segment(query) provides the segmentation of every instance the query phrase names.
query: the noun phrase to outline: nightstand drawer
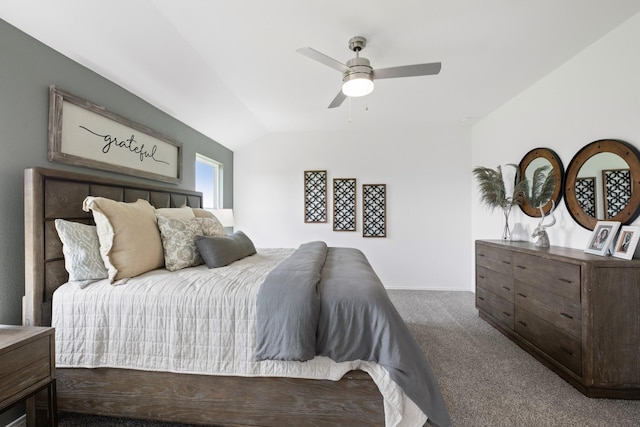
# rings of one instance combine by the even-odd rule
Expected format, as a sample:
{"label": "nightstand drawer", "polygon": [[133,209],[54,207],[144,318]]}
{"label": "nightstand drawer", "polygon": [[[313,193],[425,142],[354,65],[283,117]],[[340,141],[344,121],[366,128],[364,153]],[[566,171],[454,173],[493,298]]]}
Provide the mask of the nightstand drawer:
{"label": "nightstand drawer", "polygon": [[0,366],[0,402],[22,392],[34,384],[44,381],[48,381],[51,376],[50,345],[50,341],[49,336],[43,336],[37,340],[18,347],[2,355],[2,363]]}
{"label": "nightstand drawer", "polygon": [[[29,327],[6,325],[0,325],[0,412],[28,399],[35,399],[35,394],[46,389],[47,401],[47,416],[44,420],[48,426],[57,427],[57,406],[56,401],[54,329],[49,327]],[[27,410],[27,425],[42,425],[34,419],[35,411],[33,405],[31,410]]]}

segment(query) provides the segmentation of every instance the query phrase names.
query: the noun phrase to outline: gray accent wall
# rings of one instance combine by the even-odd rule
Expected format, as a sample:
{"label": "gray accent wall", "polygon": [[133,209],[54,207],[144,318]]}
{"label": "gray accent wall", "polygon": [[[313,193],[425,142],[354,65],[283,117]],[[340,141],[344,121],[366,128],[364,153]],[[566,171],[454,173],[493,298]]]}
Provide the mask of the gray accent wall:
{"label": "gray accent wall", "polygon": [[195,156],[196,152],[223,163],[225,207],[233,206],[233,152],[175,119],[117,85],[82,66],[34,39],[0,19],[0,195],[2,202],[0,206],[0,324],[21,324],[22,314],[22,298],[24,294],[24,261],[23,170],[29,167],[46,167],[120,178],[160,185],[171,185],[159,182],[51,162],[47,160],[48,94],[48,85],[55,85],[73,94],[87,99],[131,120],[144,125],[183,143],[183,181],[177,187],[189,189],[195,189]]}

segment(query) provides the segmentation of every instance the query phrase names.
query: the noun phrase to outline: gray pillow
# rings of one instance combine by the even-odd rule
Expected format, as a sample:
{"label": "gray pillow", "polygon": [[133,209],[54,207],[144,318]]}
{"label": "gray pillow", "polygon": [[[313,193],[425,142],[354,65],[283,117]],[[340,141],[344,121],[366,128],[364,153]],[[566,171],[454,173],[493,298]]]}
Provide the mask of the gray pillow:
{"label": "gray pillow", "polygon": [[241,231],[237,231],[229,236],[197,236],[195,240],[198,250],[208,268],[215,268],[228,265],[236,261],[256,253],[256,250],[251,240]]}

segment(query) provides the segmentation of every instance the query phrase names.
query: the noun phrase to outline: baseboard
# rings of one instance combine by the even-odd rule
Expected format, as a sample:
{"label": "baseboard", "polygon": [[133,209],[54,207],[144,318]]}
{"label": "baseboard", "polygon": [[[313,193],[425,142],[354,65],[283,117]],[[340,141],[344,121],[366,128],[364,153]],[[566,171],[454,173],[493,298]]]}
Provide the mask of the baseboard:
{"label": "baseboard", "polygon": [[22,415],[22,416],[8,424],[4,427],[26,427],[26,415]]}
{"label": "baseboard", "polygon": [[410,290],[419,291],[441,291],[462,292],[473,292],[475,289],[452,288],[436,287],[424,287],[402,286],[389,286],[385,285],[385,289],[389,290],[393,290],[412,291]]}

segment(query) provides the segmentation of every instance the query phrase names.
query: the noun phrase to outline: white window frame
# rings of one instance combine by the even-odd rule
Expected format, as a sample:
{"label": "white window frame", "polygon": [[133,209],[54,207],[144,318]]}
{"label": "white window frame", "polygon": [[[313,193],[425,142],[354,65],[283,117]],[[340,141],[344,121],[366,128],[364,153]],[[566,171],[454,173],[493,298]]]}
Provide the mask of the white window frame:
{"label": "white window frame", "polygon": [[[216,178],[217,186],[213,184],[213,206],[203,206],[203,208],[210,209],[219,209],[223,207],[223,164],[215,160],[200,154],[196,152],[196,191],[203,191],[198,189],[197,172],[197,163],[205,164],[212,167]],[[204,205],[204,198],[203,203]]]}

